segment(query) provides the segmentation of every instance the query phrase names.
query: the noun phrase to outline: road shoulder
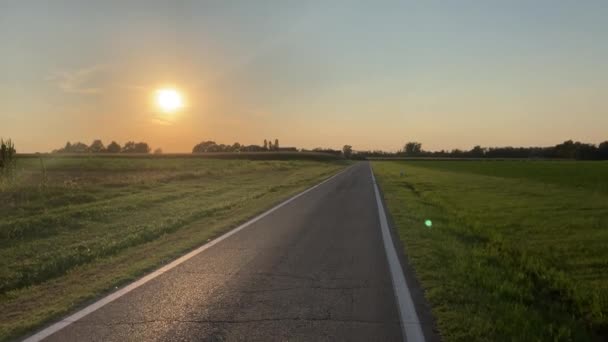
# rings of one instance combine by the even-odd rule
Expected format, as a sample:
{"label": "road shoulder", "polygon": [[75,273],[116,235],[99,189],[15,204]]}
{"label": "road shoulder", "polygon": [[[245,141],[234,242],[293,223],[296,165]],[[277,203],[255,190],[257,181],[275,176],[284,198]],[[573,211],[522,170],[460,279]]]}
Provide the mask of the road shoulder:
{"label": "road shoulder", "polygon": [[[427,342],[437,342],[441,341],[434,316],[432,315],[432,311],[430,305],[424,295],[424,290],[416,277],[416,273],[409,261],[405,252],[406,248],[395,227],[395,223],[385,201],[384,193],[380,184],[375,182],[377,187],[387,220],[389,231],[391,235],[393,244],[400,262],[401,268],[406,280],[415,309],[418,316],[424,337]],[[373,173],[373,169],[370,163],[371,172]]]}

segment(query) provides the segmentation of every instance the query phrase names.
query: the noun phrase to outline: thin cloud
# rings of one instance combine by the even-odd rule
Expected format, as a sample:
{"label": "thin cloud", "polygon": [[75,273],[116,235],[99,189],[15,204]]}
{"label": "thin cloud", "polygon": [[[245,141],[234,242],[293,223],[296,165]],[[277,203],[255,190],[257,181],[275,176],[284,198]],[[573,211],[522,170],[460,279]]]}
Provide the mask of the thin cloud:
{"label": "thin cloud", "polygon": [[96,65],[94,66],[80,69],[56,71],[52,73],[48,80],[55,83],[61,90],[68,93],[88,95],[92,95],[101,93],[103,89],[98,85],[95,84],[97,80],[96,79],[105,68],[103,65]]}
{"label": "thin cloud", "polygon": [[132,91],[148,91],[154,87],[142,85],[128,84],[122,84],[118,86],[122,87],[121,88]]}

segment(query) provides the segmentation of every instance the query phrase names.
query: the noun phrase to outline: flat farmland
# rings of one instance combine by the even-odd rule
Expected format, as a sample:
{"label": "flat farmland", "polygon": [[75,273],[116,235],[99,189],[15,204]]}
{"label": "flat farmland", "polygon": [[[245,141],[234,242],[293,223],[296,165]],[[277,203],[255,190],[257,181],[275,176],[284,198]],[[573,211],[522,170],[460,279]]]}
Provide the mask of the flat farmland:
{"label": "flat farmland", "polygon": [[155,268],[200,245],[286,198],[336,173],[347,165],[344,161],[262,160],[223,160],[170,157],[131,158],[121,157],[45,157],[41,159],[32,157],[17,159],[17,177],[9,184],[2,184],[0,198],[0,340],[18,336],[91,300]]}
{"label": "flat farmland", "polygon": [[[533,341],[539,340],[574,341],[605,340],[608,332],[608,162],[538,161],[378,161],[371,163],[409,261],[413,266],[432,308],[441,335],[445,341]],[[428,220],[433,224],[429,227],[424,223]]]}

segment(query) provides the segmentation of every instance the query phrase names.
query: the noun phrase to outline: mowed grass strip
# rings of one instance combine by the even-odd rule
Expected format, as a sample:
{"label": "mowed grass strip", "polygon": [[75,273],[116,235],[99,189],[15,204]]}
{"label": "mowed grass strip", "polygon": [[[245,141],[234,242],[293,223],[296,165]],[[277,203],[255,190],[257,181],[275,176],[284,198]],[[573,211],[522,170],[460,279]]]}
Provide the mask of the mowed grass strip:
{"label": "mowed grass strip", "polygon": [[[569,163],[546,161],[523,162],[479,161],[456,162],[448,161],[427,161],[405,162],[378,161],[373,163],[374,171],[399,234],[436,317],[441,335],[445,341],[585,341],[605,339],[608,333],[608,195],[605,191],[608,179],[597,177],[608,165],[602,162],[587,162]],[[432,227],[425,226],[425,220],[432,220]]]}
{"label": "mowed grass strip", "polygon": [[454,172],[472,173],[476,174],[506,178],[531,180],[563,186],[567,186],[591,191],[608,193],[608,182],[605,178],[608,174],[608,162],[560,160],[547,161],[533,160],[513,160],[461,161],[457,160],[449,161],[439,161],[427,160],[416,162],[416,166],[425,167],[433,169]]}
{"label": "mowed grass strip", "polygon": [[286,198],[334,174],[346,166],[345,162],[216,160],[184,158],[54,158],[45,160],[46,175],[42,172],[39,159],[18,160],[19,178],[0,192],[0,298],[0,340],[14,338],[104,293],[155,268],[200,245]]}

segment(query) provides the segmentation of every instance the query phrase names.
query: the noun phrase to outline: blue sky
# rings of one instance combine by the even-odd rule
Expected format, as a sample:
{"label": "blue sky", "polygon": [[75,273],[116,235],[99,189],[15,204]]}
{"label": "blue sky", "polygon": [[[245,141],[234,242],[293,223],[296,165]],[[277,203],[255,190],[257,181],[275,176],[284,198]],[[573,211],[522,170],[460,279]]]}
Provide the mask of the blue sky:
{"label": "blue sky", "polygon": [[[265,138],[279,138],[283,145],[340,147],[349,143],[357,149],[398,150],[407,140],[421,141],[426,149],[469,148],[478,143],[484,146],[521,145],[551,145],[570,138],[596,143],[608,139],[608,2],[602,1],[248,1],[5,1],[0,4],[0,68],[1,136],[14,138],[22,151],[46,151],[64,144],[66,140],[144,140],[167,151],[188,152],[198,141],[212,139],[222,142],[260,143]],[[150,103],[150,94],[162,85],[173,85],[184,93],[189,107],[169,118],[158,113]]]}

